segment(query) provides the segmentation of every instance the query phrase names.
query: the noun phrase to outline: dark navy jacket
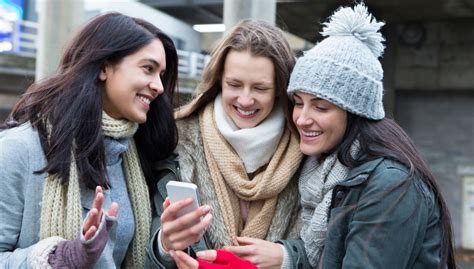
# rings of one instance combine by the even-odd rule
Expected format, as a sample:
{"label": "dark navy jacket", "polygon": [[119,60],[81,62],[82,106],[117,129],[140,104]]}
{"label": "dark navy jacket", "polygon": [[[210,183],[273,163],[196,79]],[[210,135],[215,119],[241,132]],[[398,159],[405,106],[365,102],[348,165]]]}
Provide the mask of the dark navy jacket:
{"label": "dark navy jacket", "polygon": [[[440,248],[442,235],[439,209],[432,190],[419,178],[409,178],[407,168],[400,163],[382,158],[366,162],[350,171],[348,178],[334,189],[326,240],[319,267],[326,269],[347,268],[382,268],[386,269],[421,268],[445,268],[440,265]],[[304,251],[303,242],[299,241],[280,241],[294,250],[291,255],[296,268],[309,268]]]}

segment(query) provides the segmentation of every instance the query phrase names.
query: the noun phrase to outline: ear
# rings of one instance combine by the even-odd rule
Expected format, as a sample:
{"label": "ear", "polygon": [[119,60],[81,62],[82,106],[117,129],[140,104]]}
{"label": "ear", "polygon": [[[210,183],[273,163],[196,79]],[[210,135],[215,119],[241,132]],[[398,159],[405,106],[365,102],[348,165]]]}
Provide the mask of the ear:
{"label": "ear", "polygon": [[105,64],[102,68],[100,73],[99,75],[99,79],[102,81],[106,81],[108,74],[109,74],[110,66],[109,64]]}

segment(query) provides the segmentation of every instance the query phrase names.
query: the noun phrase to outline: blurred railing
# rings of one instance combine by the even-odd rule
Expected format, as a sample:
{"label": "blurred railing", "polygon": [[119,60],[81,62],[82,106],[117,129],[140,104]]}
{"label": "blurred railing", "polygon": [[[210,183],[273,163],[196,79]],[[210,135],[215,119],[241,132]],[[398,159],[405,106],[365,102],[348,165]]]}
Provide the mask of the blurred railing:
{"label": "blurred railing", "polygon": [[[7,53],[19,55],[25,57],[36,57],[37,39],[38,24],[36,22],[24,21],[18,21],[11,24],[11,35],[7,37],[4,32],[0,37],[4,37],[1,41],[8,45],[4,45],[0,53]],[[208,55],[188,51],[178,50],[178,59],[179,63],[178,68],[180,78],[195,80],[200,80],[203,72],[203,70],[209,61],[210,56]],[[5,21],[2,21],[3,25],[5,25]]]}

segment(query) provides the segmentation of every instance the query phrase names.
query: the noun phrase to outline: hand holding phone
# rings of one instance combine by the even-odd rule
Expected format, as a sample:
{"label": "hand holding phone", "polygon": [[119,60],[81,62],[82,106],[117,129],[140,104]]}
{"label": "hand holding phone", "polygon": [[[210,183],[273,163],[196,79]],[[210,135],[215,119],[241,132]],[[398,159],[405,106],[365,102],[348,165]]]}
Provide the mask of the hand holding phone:
{"label": "hand holding phone", "polygon": [[[161,216],[161,227],[160,240],[165,251],[172,250],[183,250],[199,240],[207,229],[212,220],[211,210],[209,206],[205,205],[200,207],[199,202],[196,185],[190,183],[171,181],[166,184],[168,194],[169,206],[165,206],[164,212]],[[179,202],[188,198],[192,200],[184,202]]]}
{"label": "hand holding phone", "polygon": [[193,183],[174,181],[169,181],[166,186],[169,200],[170,200],[171,204],[175,203],[181,200],[188,198],[192,198],[193,202],[189,205],[183,208],[177,212],[176,217],[178,218],[199,208],[199,200],[197,192],[197,186]]}

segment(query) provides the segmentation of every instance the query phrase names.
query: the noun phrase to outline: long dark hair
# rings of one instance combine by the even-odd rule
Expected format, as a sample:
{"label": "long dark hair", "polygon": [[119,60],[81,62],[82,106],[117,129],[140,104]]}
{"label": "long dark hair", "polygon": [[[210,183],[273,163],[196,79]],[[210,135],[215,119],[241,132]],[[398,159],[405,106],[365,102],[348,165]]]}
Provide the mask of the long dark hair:
{"label": "long dark hair", "polygon": [[[163,159],[172,153],[178,141],[176,125],[173,116],[173,96],[177,81],[177,73],[178,61],[176,49],[171,39],[159,29],[146,21],[117,13],[109,13],[94,18],[77,33],[68,46],[60,62],[57,72],[51,76],[30,86],[26,92],[14,107],[7,121],[14,121],[20,124],[29,121],[38,130],[42,146],[48,163],[45,168],[34,173],[43,173],[58,174],[64,183],[68,180],[72,148],[78,166],[79,178],[90,188],[100,185],[107,187],[105,176],[105,157],[102,132],[101,128],[103,83],[98,77],[105,64],[118,64],[125,57],[137,51],[157,38],[163,43],[166,55],[166,71],[162,79],[165,92],[156,98],[150,105],[146,123],[141,124],[134,136],[142,166],[147,180],[151,179],[150,163]],[[48,139],[47,122],[52,127]]]}
{"label": "long dark hair", "polygon": [[[442,195],[433,175],[425,162],[418,152],[413,142],[403,129],[392,119],[386,118],[379,120],[371,120],[353,114],[348,112],[347,127],[343,140],[338,149],[338,158],[341,163],[350,168],[354,168],[363,162],[381,157],[393,160],[399,162],[404,165],[409,169],[409,178],[419,178],[425,182],[434,192],[440,211],[440,217],[442,232],[441,255],[441,265],[448,265],[448,268],[456,268],[456,264],[454,255],[453,238],[450,216],[447,205]],[[350,152],[350,147],[357,138],[360,144],[361,152],[367,157],[362,160],[355,159]]]}

